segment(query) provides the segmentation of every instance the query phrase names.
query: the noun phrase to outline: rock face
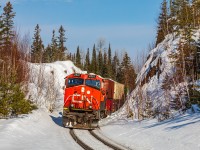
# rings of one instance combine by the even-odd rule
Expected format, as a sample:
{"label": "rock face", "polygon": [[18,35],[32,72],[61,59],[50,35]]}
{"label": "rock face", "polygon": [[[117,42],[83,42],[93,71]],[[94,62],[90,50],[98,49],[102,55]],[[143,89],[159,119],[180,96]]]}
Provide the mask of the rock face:
{"label": "rock face", "polygon": [[[169,56],[173,53],[176,52],[177,45],[179,40],[179,38],[174,39],[172,35],[167,35],[164,41],[157,45],[157,47],[152,50],[151,51],[148,56],[146,62],[137,77],[136,84],[136,89],[132,92],[128,101],[129,106],[131,109],[135,119],[147,118],[151,116],[158,117],[160,118],[158,119],[164,119],[170,116],[170,114],[174,111],[171,109],[171,105],[172,101],[177,97],[175,95],[177,94],[175,89],[177,89],[179,85],[168,85],[171,86],[170,90],[163,89],[163,85],[166,84],[166,79],[172,76],[175,70],[175,69],[172,58]],[[158,116],[156,115],[159,114]]]}

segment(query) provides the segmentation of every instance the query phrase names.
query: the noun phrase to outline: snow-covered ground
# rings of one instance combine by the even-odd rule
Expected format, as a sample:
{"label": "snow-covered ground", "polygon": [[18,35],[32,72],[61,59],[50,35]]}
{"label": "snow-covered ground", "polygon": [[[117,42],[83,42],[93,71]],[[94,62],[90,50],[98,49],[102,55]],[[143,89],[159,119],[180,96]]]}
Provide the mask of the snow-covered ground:
{"label": "snow-covered ground", "polygon": [[0,120],[0,149],[3,150],[57,150],[72,149],[77,150],[81,149],[74,141],[71,137],[69,133],[65,128],[61,127],[61,114],[54,112],[53,114],[49,114],[46,110],[37,110],[32,113],[33,114],[25,115],[20,118],[5,120]]}
{"label": "snow-covered ground", "polygon": [[[155,120],[150,120],[138,122],[139,121],[128,120],[124,119],[116,120],[111,117],[104,120],[100,123],[104,123],[100,130],[104,135],[120,144],[135,150],[200,150],[200,113],[191,114],[187,114],[181,115],[171,120],[167,120],[163,122],[158,122]],[[56,150],[77,150],[81,149],[74,141],[69,134],[69,130],[61,126],[62,120],[62,109],[58,110],[52,113],[49,113],[45,110],[39,109],[28,115],[24,115],[20,118],[5,120],[0,120],[0,149],[5,150]]]}
{"label": "snow-covered ground", "polygon": [[162,122],[158,122],[157,120],[133,121],[134,120],[121,119],[112,121],[112,118],[108,118],[101,122],[107,122],[101,128],[102,133],[111,139],[113,139],[118,143],[122,144],[125,146],[135,150],[200,150],[200,113],[185,113],[187,114],[177,116],[173,119],[167,120]]}
{"label": "snow-covered ground", "polygon": [[[62,127],[62,115],[63,93],[62,87],[64,84],[64,77],[74,71],[81,71],[77,68],[69,60],[64,62],[57,62],[50,64],[45,64],[44,68],[45,76],[47,79],[49,74],[51,75],[53,70],[57,80],[56,85],[58,85],[58,94],[57,98],[56,109],[51,113],[47,111],[46,107],[49,103],[45,100],[46,98],[45,90],[41,92],[40,98],[37,96],[37,92],[38,80],[37,76],[33,76],[32,81],[29,87],[32,89],[32,93],[28,93],[34,98],[37,98],[38,104],[41,104],[41,108],[34,110],[31,114],[19,116],[21,117],[5,120],[0,120],[0,149],[5,150],[71,150],[77,150],[82,149],[74,141],[71,137],[68,129]],[[162,122],[157,122],[157,120],[136,121],[125,119],[125,106],[120,112],[105,119],[100,122],[101,132],[109,138],[120,144],[135,150],[170,150],[200,150],[200,113],[188,113],[176,116],[173,119]],[[39,64],[36,64],[33,68],[33,74],[37,74],[39,70]],[[44,88],[50,86],[46,82],[50,81],[45,79],[42,82]]]}

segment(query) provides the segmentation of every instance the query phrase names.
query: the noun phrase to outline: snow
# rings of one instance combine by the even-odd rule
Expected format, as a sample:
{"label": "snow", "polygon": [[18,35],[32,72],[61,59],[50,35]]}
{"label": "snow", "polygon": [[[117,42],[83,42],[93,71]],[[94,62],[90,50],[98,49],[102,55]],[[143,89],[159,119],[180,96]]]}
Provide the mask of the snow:
{"label": "snow", "polygon": [[89,146],[96,150],[103,150],[101,149],[106,150],[113,150],[107,146],[103,144],[98,140],[91,135],[87,130],[75,130],[75,133],[80,139],[81,140],[85,143],[88,143]]}
{"label": "snow", "polygon": [[28,92],[27,97],[39,105],[39,106],[48,110],[50,109],[51,105],[54,105],[54,103],[60,103],[56,105],[58,106],[62,106],[63,104],[63,95],[64,91],[63,89],[65,82],[64,78],[68,75],[74,73],[74,72],[79,73],[85,73],[85,72],[76,67],[71,61],[57,61],[53,63],[33,64],[31,62],[30,67],[31,76],[30,81],[28,88],[29,94]]}
{"label": "snow", "polygon": [[61,114],[57,113],[50,114],[46,111],[44,110],[38,110],[33,112],[33,113],[28,115],[24,115],[19,118],[12,119],[6,120],[0,120],[0,125],[1,123],[0,130],[0,149],[5,150],[38,150],[38,149],[45,150],[63,150],[67,148],[72,149],[81,149],[73,140],[70,136],[69,132],[64,128],[61,127]]}
{"label": "snow", "polygon": [[[119,143],[125,146],[135,150],[150,150],[148,149],[157,150],[199,150],[200,148],[200,113],[196,113],[192,114],[188,113],[187,114],[179,115],[172,119],[161,122],[157,122],[157,120],[136,121],[124,119],[113,121],[112,118],[105,120],[104,124],[101,128],[101,132],[105,135]],[[105,121],[107,124],[105,125]]]}
{"label": "snow", "polygon": [[[138,150],[150,150],[148,149],[157,150],[200,150],[200,113],[188,113],[186,114],[180,115],[173,119],[168,120],[161,122],[157,122],[157,120],[135,121],[126,119],[122,119],[116,120],[111,116],[101,121],[100,133],[112,140],[131,149]],[[12,119],[6,120],[0,120],[0,149],[5,150],[20,150],[25,149],[36,150],[40,149],[45,150],[66,150],[64,149],[76,150],[83,149],[78,146],[72,138],[69,133],[69,129],[61,127],[62,120],[61,109],[59,109],[51,113],[41,109],[39,109],[28,115],[24,115],[19,118]],[[85,130],[82,134],[82,137],[89,138],[84,134]]]}
{"label": "snow", "polygon": [[[39,89],[37,88],[38,84],[37,75],[41,67],[40,64],[30,64],[32,67],[32,78],[29,87],[31,90],[30,94],[33,101],[37,99],[37,103],[41,105],[38,110],[34,110],[31,114],[22,115],[17,118],[8,119],[8,120],[0,119],[0,149],[5,150],[36,150],[40,149],[45,150],[77,150],[82,149],[72,138],[69,133],[69,129],[62,127],[62,116],[63,94],[64,77],[74,71],[78,72],[82,72],[80,69],[75,67],[72,62],[68,61],[60,62],[62,61],[49,64],[43,64],[44,69],[43,69],[45,77],[42,81],[43,88],[39,98],[38,95]],[[115,142],[135,150],[176,150],[200,150],[200,115],[198,106],[194,106],[193,109],[184,114],[178,114],[171,119],[159,123],[156,119],[138,121],[133,118],[126,119],[128,107],[122,107],[119,111],[100,121],[100,133],[109,139],[115,141]],[[48,87],[49,77],[52,77],[51,72],[53,69],[56,81],[55,87],[58,93],[55,104],[56,106],[52,114],[48,110],[50,102],[46,101],[47,96],[44,89]],[[130,106],[132,105],[132,101],[125,101]],[[195,114],[193,110],[196,110]],[[102,147],[98,149],[104,149]]]}

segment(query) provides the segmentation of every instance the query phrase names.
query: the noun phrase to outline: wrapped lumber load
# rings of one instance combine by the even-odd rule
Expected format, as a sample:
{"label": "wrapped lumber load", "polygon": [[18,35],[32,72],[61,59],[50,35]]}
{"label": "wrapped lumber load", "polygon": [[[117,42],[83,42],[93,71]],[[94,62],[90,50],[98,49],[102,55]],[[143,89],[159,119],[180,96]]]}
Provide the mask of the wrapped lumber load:
{"label": "wrapped lumber load", "polygon": [[115,100],[119,100],[123,99],[124,93],[124,84],[118,83],[119,82],[114,82],[114,94],[113,99]]}

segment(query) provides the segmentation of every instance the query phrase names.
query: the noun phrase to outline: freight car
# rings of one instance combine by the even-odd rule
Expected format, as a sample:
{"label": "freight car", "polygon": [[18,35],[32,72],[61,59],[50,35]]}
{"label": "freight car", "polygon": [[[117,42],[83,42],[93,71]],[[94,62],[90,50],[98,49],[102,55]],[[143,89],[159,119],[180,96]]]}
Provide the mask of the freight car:
{"label": "freight car", "polygon": [[120,108],[124,103],[124,84],[121,84],[111,79],[109,79],[105,78],[104,80],[104,84],[103,84],[105,92],[106,92],[106,109],[107,113],[105,114],[110,114],[114,112]]}
{"label": "freight car", "polygon": [[106,117],[109,114],[116,110],[118,108],[114,108],[119,104],[117,102],[121,99],[122,99],[124,92],[124,88],[123,84],[120,84],[110,79],[105,79],[98,75],[94,74],[85,74],[73,73],[75,74],[68,75],[65,79],[65,85],[63,115],[62,119],[63,125],[64,127],[75,128],[92,129],[98,127],[98,121],[102,118]]}

